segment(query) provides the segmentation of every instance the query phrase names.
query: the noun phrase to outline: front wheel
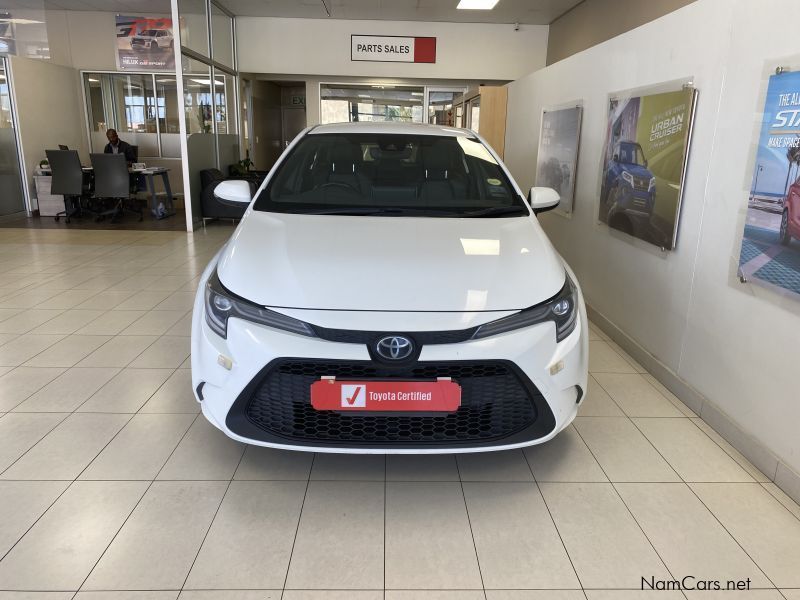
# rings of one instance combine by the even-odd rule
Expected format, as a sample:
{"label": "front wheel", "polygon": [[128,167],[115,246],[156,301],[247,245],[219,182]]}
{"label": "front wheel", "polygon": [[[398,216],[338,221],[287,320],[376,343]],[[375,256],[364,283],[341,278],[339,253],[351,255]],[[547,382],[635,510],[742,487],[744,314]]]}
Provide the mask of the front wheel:
{"label": "front wheel", "polygon": [[791,236],[789,232],[789,214],[788,209],[785,209],[782,214],[779,235],[779,240],[782,245],[788,246],[791,241]]}

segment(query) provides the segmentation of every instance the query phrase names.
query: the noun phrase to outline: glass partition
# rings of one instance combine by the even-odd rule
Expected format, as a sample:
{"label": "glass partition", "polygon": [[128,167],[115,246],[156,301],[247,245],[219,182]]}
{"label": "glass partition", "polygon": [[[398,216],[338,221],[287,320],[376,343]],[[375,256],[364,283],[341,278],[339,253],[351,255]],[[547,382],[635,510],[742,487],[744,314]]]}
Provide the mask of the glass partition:
{"label": "glass partition", "polygon": [[423,122],[423,107],[424,87],[360,84],[320,84],[321,104],[321,123],[368,121],[382,121]]}
{"label": "glass partition", "polygon": [[180,16],[180,27],[181,45],[186,48],[205,56],[209,56],[208,33],[208,24],[206,8],[207,4],[206,0],[178,0],[178,8]]}
{"label": "glass partition", "polygon": [[138,147],[139,158],[156,157],[181,157],[177,138],[168,137],[178,135],[178,110],[176,80],[174,76],[137,73],[84,73],[84,79],[89,119],[91,150],[101,152],[107,143],[106,133],[109,128],[116,129],[121,139]]}
{"label": "glass partition", "polygon": [[212,101],[212,90],[211,67],[196,60],[183,56],[184,91],[184,114],[187,134],[202,133],[212,133],[214,120]]}
{"label": "glass partition", "polygon": [[25,210],[25,204],[20,175],[20,168],[10,94],[5,72],[5,60],[0,57],[0,215],[12,214]]}
{"label": "glass partition", "polygon": [[218,7],[212,3],[211,8],[211,20],[212,54],[213,60],[223,65],[234,68],[233,23],[233,19]]}

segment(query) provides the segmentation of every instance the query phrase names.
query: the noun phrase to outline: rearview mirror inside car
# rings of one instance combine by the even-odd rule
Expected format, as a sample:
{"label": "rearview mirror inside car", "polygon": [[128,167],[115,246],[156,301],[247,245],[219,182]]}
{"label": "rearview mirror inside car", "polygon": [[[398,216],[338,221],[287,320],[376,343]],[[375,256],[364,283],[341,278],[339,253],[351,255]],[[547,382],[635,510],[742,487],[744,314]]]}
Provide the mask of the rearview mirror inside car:
{"label": "rearview mirror inside car", "polygon": [[250,182],[243,180],[225,180],[218,184],[214,189],[214,195],[221,203],[234,206],[240,206],[243,204],[249,204],[252,198],[251,193]]}
{"label": "rearview mirror inside car", "polygon": [[538,214],[555,208],[560,203],[560,196],[554,189],[546,187],[532,187],[528,196],[528,200],[535,214]]}

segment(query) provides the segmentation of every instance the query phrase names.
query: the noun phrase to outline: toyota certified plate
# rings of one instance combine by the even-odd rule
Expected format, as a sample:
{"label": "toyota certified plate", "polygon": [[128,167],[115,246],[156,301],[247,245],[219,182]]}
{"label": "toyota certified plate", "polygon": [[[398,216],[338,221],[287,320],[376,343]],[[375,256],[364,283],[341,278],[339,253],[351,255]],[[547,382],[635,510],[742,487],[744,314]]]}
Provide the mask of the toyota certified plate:
{"label": "toyota certified plate", "polygon": [[345,411],[395,412],[400,411],[429,412],[454,412],[459,408],[461,400],[461,387],[449,379],[438,379],[434,381],[359,381],[337,380],[333,378],[324,378],[313,383],[311,387],[311,404],[316,410]]}

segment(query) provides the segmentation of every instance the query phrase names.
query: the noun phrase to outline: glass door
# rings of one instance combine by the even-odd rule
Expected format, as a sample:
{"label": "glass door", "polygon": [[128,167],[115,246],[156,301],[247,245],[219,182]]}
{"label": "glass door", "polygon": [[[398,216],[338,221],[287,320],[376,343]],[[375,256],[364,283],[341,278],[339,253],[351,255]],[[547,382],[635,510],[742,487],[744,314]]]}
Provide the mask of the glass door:
{"label": "glass door", "polygon": [[461,126],[457,122],[456,109],[455,107],[457,99],[466,91],[464,88],[447,88],[427,87],[428,97],[428,102],[427,123],[446,126]]}
{"label": "glass door", "polygon": [[21,178],[13,109],[6,69],[6,58],[1,58],[0,63],[0,216],[25,211],[25,204]]}

